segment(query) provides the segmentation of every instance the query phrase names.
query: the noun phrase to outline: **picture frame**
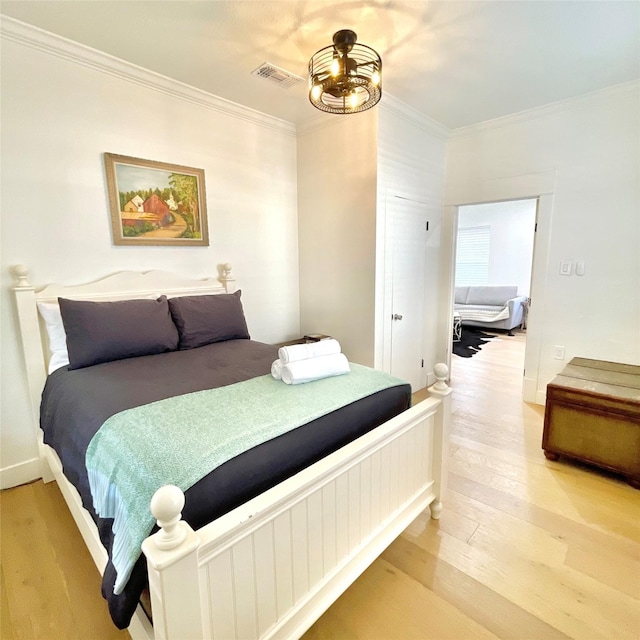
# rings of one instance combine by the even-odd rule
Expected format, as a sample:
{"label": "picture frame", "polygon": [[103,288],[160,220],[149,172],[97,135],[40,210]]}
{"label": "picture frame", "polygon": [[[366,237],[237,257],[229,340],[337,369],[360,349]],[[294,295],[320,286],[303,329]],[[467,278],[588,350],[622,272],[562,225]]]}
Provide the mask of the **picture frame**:
{"label": "picture frame", "polygon": [[104,159],[114,245],[187,246],[209,246],[204,170],[185,166],[109,153],[104,153]]}

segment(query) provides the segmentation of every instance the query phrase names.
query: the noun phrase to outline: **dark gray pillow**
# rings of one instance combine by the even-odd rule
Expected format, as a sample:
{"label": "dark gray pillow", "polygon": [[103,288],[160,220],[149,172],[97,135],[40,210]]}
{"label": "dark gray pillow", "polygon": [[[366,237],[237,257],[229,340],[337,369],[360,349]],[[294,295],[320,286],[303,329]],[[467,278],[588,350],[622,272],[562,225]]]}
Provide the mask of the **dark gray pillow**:
{"label": "dark gray pillow", "polygon": [[82,301],[59,298],[60,310],[66,334],[67,347],[71,369],[76,369],[114,360],[147,355],[176,350],[179,338],[177,329],[172,320],[166,296],[162,296],[157,299],[141,299],[105,302]]}
{"label": "dark gray pillow", "polygon": [[177,297],[169,299],[169,306],[173,320],[179,332],[179,349],[183,350],[190,349],[212,343],[235,339],[250,339],[241,301],[241,290],[231,294],[218,294]]}

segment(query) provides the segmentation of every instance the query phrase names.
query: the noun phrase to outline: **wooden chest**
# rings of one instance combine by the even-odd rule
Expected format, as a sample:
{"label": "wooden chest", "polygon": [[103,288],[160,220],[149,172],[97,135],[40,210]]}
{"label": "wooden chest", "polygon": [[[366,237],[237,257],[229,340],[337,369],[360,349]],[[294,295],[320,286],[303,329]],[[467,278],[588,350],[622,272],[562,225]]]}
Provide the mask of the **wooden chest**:
{"label": "wooden chest", "polygon": [[579,358],[573,358],[561,373],[548,384],[547,391],[542,447],[548,459],[557,460],[559,456],[566,456],[622,474],[633,487],[640,489],[640,366]]}

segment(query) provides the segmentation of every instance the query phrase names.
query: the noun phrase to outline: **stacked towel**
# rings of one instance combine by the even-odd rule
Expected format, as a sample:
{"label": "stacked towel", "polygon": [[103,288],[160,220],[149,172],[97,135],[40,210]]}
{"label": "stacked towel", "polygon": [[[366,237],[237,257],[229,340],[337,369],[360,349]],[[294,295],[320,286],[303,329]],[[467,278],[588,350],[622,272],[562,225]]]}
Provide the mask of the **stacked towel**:
{"label": "stacked towel", "polygon": [[277,380],[281,380],[282,376],[282,369],[283,365],[281,360],[278,357],[272,364],[271,369],[271,373],[273,377]]}
{"label": "stacked towel", "polygon": [[334,339],[329,339],[316,342],[281,347],[278,352],[279,360],[285,365],[291,362],[327,355],[338,354],[341,352],[341,347],[338,341]]}
{"label": "stacked towel", "polygon": [[341,353],[341,348],[338,340],[330,339],[313,343],[287,346],[280,348],[278,354],[279,358],[273,362],[271,369],[272,376],[276,379],[281,380],[287,384],[300,384],[323,378],[349,373],[350,369],[348,361],[345,355]]}
{"label": "stacked towel", "polygon": [[294,361],[282,367],[281,380],[287,384],[300,384],[324,378],[345,374],[350,372],[349,362],[343,353],[315,357],[303,360]]}

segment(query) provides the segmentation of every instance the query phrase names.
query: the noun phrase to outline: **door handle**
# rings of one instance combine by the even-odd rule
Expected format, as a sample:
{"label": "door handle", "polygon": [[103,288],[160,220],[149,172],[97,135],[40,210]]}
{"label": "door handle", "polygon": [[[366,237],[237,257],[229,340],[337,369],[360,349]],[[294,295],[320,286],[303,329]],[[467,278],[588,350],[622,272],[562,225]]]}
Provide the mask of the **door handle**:
{"label": "door handle", "polygon": [[392,319],[395,320],[402,320],[403,316],[400,314],[396,314],[398,313],[394,314],[393,313]]}

